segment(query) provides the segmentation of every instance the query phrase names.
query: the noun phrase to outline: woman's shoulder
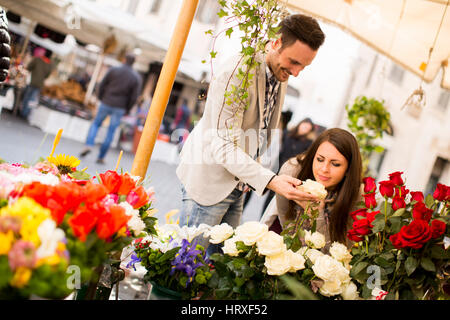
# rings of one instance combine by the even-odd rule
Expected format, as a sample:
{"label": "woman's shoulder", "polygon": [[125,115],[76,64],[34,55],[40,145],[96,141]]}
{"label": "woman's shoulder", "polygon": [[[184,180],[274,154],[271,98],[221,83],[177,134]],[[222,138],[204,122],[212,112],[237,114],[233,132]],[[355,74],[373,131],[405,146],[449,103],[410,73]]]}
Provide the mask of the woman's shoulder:
{"label": "woman's shoulder", "polygon": [[282,165],[279,172],[280,174],[284,174],[293,176],[297,176],[301,169],[301,166],[297,158],[298,157],[293,157],[289,159],[284,163]]}

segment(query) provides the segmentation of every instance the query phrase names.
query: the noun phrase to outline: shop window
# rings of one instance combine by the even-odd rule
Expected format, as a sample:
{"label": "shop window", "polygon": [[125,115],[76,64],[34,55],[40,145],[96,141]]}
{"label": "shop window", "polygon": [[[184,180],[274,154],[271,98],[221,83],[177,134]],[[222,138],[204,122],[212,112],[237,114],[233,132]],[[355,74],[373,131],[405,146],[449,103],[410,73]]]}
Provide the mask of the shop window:
{"label": "shop window", "polygon": [[219,18],[217,14],[219,10],[219,3],[215,0],[200,0],[195,17],[196,20],[202,23],[209,24],[216,24]]}
{"label": "shop window", "polygon": [[390,69],[389,79],[399,86],[402,84],[404,76],[404,71],[402,68],[395,64],[392,64],[391,71]]}
{"label": "shop window", "polygon": [[8,21],[11,22],[18,24],[22,23],[21,22],[21,16],[14,13],[10,11],[9,10],[6,14]]}
{"label": "shop window", "polygon": [[40,24],[38,24],[35,28],[34,33],[40,37],[45,39],[49,39],[56,43],[60,43],[58,44],[64,43],[66,36],[67,35],[52,30]]}
{"label": "shop window", "polygon": [[445,111],[446,111],[448,104],[449,106],[450,96],[450,91],[448,90],[443,90],[440,95],[438,101],[437,105],[440,110]]}
{"label": "shop window", "polygon": [[158,13],[160,9],[162,4],[162,0],[153,0],[153,1],[150,7],[149,13],[154,14],[158,14]]}

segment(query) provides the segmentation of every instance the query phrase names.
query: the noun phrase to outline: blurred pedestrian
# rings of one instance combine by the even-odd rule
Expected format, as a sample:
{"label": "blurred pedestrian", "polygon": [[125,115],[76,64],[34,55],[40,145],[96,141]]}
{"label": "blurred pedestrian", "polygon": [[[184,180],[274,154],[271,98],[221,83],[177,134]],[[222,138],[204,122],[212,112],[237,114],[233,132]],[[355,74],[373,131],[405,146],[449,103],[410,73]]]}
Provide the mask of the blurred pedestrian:
{"label": "blurred pedestrian", "polygon": [[132,68],[135,61],[135,55],[129,52],[125,57],[125,62],[120,66],[110,68],[100,83],[98,89],[98,97],[100,101],[96,116],[91,124],[86,141],[86,148],[80,153],[80,157],[84,157],[90,153],[95,144],[95,140],[98,130],[107,116],[109,116],[110,120],[109,126],[106,137],[101,146],[99,154],[97,159],[97,163],[104,164],[104,158],[112,142],[116,129],[120,126],[121,119],[124,115],[128,114],[136,102],[142,86],[142,80],[140,74]]}
{"label": "blurred pedestrian", "polygon": [[41,91],[44,86],[45,81],[51,73],[53,68],[52,64],[50,60],[46,55],[46,49],[41,47],[37,47],[34,51],[34,56],[26,67],[29,72],[31,77],[29,85],[26,87],[23,98],[23,102],[21,111],[21,115],[24,119],[28,119],[31,110],[30,105],[30,101],[39,101],[39,96]]}

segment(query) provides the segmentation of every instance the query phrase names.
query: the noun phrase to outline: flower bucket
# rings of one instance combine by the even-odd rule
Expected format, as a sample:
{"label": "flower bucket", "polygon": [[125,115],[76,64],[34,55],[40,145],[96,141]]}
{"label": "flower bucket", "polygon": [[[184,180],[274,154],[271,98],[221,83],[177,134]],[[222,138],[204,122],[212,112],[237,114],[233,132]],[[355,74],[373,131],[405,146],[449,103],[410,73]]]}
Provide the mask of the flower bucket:
{"label": "flower bucket", "polygon": [[181,293],[172,290],[165,287],[159,285],[153,282],[150,282],[152,286],[151,289],[149,300],[181,300]]}

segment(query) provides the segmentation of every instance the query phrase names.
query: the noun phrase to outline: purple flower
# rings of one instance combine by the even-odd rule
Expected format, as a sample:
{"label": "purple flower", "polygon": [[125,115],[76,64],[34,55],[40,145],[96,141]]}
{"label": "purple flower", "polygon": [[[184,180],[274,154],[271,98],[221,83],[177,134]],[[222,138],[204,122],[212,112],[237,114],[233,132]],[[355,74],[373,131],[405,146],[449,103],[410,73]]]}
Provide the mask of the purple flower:
{"label": "purple flower", "polygon": [[182,271],[188,276],[188,280],[186,282],[186,287],[191,283],[196,273],[197,268],[204,265],[202,262],[198,261],[200,255],[203,251],[195,249],[196,245],[196,240],[192,245],[185,239],[182,240],[182,245],[180,249],[171,263],[172,265],[172,269],[170,275],[174,274],[176,270]]}
{"label": "purple flower", "polygon": [[136,270],[135,264],[142,261],[142,259],[137,257],[136,253],[133,253],[131,256],[131,260],[126,266],[126,268],[131,268],[132,266],[135,272]]}

